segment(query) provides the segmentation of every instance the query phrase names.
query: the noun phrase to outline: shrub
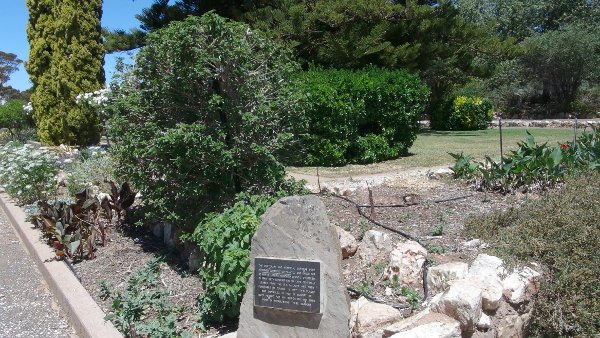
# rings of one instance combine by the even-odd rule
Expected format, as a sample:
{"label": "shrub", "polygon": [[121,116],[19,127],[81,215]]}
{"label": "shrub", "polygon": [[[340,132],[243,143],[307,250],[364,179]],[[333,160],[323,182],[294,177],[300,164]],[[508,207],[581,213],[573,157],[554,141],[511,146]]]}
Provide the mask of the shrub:
{"label": "shrub", "polygon": [[10,142],[0,147],[0,183],[8,195],[16,199],[19,204],[29,204],[39,200],[46,199],[55,194],[57,190],[56,177],[58,169],[55,165],[56,158],[48,153],[38,149],[31,145],[22,145],[14,142]]}
{"label": "shrub", "polygon": [[22,130],[27,128],[29,123],[29,119],[24,109],[25,101],[16,99],[14,100],[10,100],[5,104],[0,106],[0,128],[7,128],[12,138],[18,137]]}
{"label": "shrub", "polygon": [[230,208],[219,214],[209,214],[196,229],[191,238],[197,243],[205,262],[200,271],[200,276],[205,290],[200,299],[200,309],[204,323],[222,321],[226,318],[232,319],[238,316],[242,298],[245,292],[246,284],[251,273],[249,269],[249,259],[251,238],[258,228],[260,221],[260,217],[275,201],[274,197],[240,195],[237,202]]}
{"label": "shrub", "polygon": [[459,96],[453,100],[452,111],[450,118],[450,124],[454,130],[476,130],[487,129],[488,125],[491,121],[493,116],[492,109],[492,103],[487,98]]}
{"label": "shrub", "polygon": [[419,128],[418,120],[428,99],[429,91],[417,76],[402,70],[384,70],[376,68],[368,68],[360,71],[342,70],[312,70],[296,74],[295,80],[296,86],[300,92],[307,94],[306,115],[307,134],[302,137],[302,155],[295,159],[296,164],[307,165],[343,165],[347,163],[370,163],[390,159],[406,154],[414,141]]}
{"label": "shrub", "polygon": [[91,152],[90,155],[83,155],[87,152],[82,151],[81,161],[75,163],[68,169],[68,176],[66,180],[66,186],[70,196],[80,192],[84,189],[94,186],[98,186],[102,192],[110,192],[111,190],[108,182],[116,180],[114,172],[114,163],[112,158],[107,152]]}
{"label": "shrub", "polygon": [[447,98],[437,107],[432,115],[431,122],[432,129],[441,130],[479,130],[486,129],[493,118],[492,103],[489,99],[476,96],[460,95],[452,94]]}
{"label": "shrub", "polygon": [[236,194],[246,190],[255,193],[274,192],[284,180],[284,169],[273,156],[290,138],[294,120],[300,113],[298,101],[288,86],[288,77],[297,67],[289,52],[243,24],[227,20],[212,13],[199,17],[191,17],[150,35],[146,46],[140,51],[133,72],[134,80],[127,76],[122,77],[133,86],[127,88],[132,97],[124,106],[113,110],[123,114],[117,116],[111,124],[120,141],[113,149],[118,173],[127,178],[141,191],[146,205],[157,217],[191,228],[201,220],[204,213],[221,210],[224,204],[231,202]]}
{"label": "shrub", "polygon": [[472,219],[467,222],[467,232],[469,236],[489,241],[495,254],[499,255],[509,260],[517,260],[523,263],[538,262],[545,268],[544,280],[540,286],[540,292],[534,306],[533,321],[530,335],[549,337],[567,336],[571,337],[580,336],[591,337],[600,335],[600,301],[600,262],[598,258],[597,250],[600,245],[600,228],[597,223],[600,216],[600,173],[590,172],[574,180],[569,180],[563,188],[552,192],[538,200],[531,200],[521,207]]}

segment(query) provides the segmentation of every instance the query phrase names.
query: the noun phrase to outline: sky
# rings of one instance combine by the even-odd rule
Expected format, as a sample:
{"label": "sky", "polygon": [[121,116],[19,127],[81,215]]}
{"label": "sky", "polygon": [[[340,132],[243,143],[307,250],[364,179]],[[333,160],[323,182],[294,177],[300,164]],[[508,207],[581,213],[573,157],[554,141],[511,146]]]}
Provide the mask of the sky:
{"label": "sky", "polygon": [[[0,5],[2,9],[0,12],[0,51],[17,54],[18,58],[24,61],[28,59],[29,46],[26,36],[26,28],[28,16],[25,0],[0,0]],[[150,6],[155,1],[151,0],[104,0],[103,5],[103,9],[102,26],[112,29],[121,29],[128,30],[131,28],[139,27],[139,22],[135,19],[135,15],[141,13],[141,10]],[[12,74],[8,85],[20,90],[24,90],[30,88],[31,84],[29,81],[28,75],[22,64],[20,69]],[[128,57],[127,53],[119,53],[105,56],[105,68],[107,81],[111,79],[117,56]]]}

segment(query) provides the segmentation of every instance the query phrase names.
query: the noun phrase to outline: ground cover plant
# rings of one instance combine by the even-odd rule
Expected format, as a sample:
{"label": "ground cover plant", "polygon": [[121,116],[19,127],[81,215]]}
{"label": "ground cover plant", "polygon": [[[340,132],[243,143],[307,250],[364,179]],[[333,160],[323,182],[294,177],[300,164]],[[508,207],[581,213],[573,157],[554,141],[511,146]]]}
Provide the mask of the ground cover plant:
{"label": "ground cover plant", "polygon": [[297,157],[294,162],[301,165],[339,166],[349,163],[372,163],[399,157],[406,154],[416,137],[419,127],[418,122],[427,102],[429,91],[417,76],[402,70],[393,71],[373,68],[358,71],[344,70],[324,70],[316,69],[296,74],[295,83],[299,91],[306,94],[306,125],[309,129],[302,134],[300,149],[293,149]]}
{"label": "ground cover plant", "polygon": [[556,191],[552,191],[538,200],[529,201],[524,206],[511,208],[505,211],[497,211],[485,216],[474,218],[466,223],[467,234],[476,238],[481,238],[492,245],[492,252],[506,259],[526,263],[533,261],[541,263],[546,271],[534,309],[532,335],[549,337],[566,336],[597,336],[600,332],[600,302],[600,260],[596,250],[600,245],[600,229],[597,224],[600,217],[600,174],[596,172],[588,172],[576,178],[569,180],[566,185]]}
{"label": "ground cover plant", "polygon": [[57,192],[56,179],[58,169],[55,163],[57,159],[53,154],[39,149],[32,145],[24,145],[17,142],[10,142],[0,147],[0,183],[6,193],[16,200],[17,203],[22,205],[32,203],[38,200],[47,199],[53,196]]}

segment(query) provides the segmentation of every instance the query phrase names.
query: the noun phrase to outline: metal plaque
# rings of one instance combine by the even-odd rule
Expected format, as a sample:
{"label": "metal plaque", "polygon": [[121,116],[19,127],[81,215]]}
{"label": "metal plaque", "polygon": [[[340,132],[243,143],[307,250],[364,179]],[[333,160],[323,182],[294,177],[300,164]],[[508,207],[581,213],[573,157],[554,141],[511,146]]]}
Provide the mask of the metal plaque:
{"label": "metal plaque", "polygon": [[319,261],[294,260],[267,258],[255,258],[254,283],[254,305],[260,307],[265,307],[284,310],[311,313],[321,313],[321,274]]}

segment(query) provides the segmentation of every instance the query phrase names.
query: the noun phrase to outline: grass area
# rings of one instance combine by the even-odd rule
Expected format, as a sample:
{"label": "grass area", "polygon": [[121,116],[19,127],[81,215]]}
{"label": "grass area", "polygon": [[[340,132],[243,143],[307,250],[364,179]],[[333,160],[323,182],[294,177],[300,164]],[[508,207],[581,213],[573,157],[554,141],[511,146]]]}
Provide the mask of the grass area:
{"label": "grass area", "polygon": [[[410,155],[398,159],[367,165],[349,165],[342,167],[319,168],[320,175],[327,177],[338,177],[379,173],[410,169],[444,166],[449,166],[453,161],[448,152],[471,154],[477,159],[482,159],[487,155],[498,159],[500,155],[498,128],[478,131],[425,131],[420,133],[410,150]],[[566,142],[573,139],[573,133],[572,129],[547,128],[503,128],[503,143],[505,152],[515,149],[518,141],[524,141],[526,136],[526,130],[530,131],[538,143],[549,142],[549,144]],[[296,173],[316,175],[316,167],[289,167],[289,171]]]}
{"label": "grass area", "polygon": [[468,237],[480,238],[491,244],[492,253],[514,262],[528,263],[534,261],[542,264],[545,270],[538,297],[535,303],[531,336],[554,337],[564,336],[573,337],[600,337],[600,256],[597,252],[600,245],[600,229],[598,222],[600,214],[600,173],[594,172],[566,182],[563,188],[551,192],[539,199],[530,201],[521,207],[513,208],[503,212],[497,211],[488,215],[474,218],[466,222]]}

